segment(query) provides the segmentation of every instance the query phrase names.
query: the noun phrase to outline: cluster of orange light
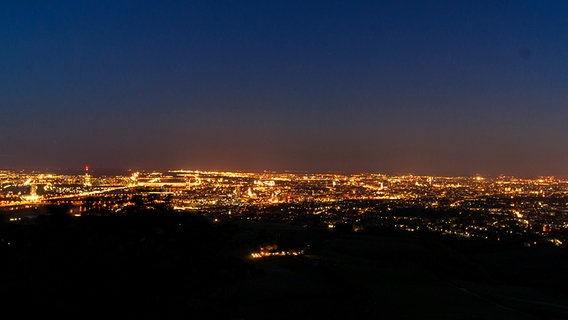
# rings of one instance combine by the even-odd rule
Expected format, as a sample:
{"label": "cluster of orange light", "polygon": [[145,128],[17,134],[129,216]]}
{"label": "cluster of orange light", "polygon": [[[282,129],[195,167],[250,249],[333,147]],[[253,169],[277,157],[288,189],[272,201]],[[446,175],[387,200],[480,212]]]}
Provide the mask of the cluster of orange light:
{"label": "cluster of orange light", "polygon": [[272,256],[297,256],[303,254],[303,251],[274,251],[276,252],[269,251],[265,251],[261,249],[261,251],[251,253],[251,257],[254,259],[257,259]]}

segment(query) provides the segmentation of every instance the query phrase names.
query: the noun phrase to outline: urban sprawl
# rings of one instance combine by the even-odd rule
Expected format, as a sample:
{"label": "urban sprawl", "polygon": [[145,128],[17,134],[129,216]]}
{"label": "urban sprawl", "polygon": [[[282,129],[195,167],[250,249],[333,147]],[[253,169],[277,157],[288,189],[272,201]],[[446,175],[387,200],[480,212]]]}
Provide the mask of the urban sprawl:
{"label": "urban sprawl", "polygon": [[145,210],[168,210],[186,214],[201,214],[216,222],[232,220],[253,220],[290,223],[308,227],[317,227],[354,232],[374,230],[394,230],[398,232],[428,232],[455,237],[485,239],[489,241],[517,241],[526,247],[545,245],[564,246],[568,240],[568,180],[551,177],[528,179],[509,176],[489,177],[476,176],[464,177],[370,174],[328,174],[263,172],[259,173],[235,172],[213,172],[194,170],[147,171],[129,171],[122,175],[98,175],[86,169],[80,174],[60,174],[44,172],[0,170],[0,214],[8,221],[31,219],[42,212],[42,208],[57,205],[64,206],[70,216],[120,214],[141,207]]}

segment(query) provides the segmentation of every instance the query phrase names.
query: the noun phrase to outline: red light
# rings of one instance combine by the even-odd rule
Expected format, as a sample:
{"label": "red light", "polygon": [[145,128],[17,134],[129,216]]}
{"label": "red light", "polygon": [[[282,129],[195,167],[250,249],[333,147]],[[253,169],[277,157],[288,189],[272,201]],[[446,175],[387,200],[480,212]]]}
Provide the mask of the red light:
{"label": "red light", "polygon": [[85,171],[88,171],[89,170],[89,166],[85,166]]}

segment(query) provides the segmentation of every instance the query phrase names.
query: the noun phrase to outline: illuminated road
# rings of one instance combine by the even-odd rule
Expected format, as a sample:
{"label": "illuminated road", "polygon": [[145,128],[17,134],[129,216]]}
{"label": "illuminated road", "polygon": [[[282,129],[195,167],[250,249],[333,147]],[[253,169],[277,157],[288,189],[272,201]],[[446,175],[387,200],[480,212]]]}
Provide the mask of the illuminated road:
{"label": "illuminated road", "polygon": [[5,208],[23,206],[28,206],[41,205],[45,204],[50,201],[70,199],[79,198],[102,194],[118,190],[128,189],[130,187],[123,186],[119,187],[115,187],[109,188],[102,190],[85,192],[60,196],[48,198],[42,198],[35,201],[24,201],[14,202],[7,204],[0,205],[0,208]]}

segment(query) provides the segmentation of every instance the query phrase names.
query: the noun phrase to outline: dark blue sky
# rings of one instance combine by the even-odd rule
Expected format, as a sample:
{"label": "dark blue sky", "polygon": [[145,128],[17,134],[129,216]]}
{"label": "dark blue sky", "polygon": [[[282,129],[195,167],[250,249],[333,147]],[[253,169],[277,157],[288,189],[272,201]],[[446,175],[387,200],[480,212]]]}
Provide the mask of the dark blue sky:
{"label": "dark blue sky", "polygon": [[361,171],[447,175],[498,174],[529,176],[547,175],[568,176],[568,17],[568,1],[309,1],[0,1],[0,168],[77,168],[88,164],[94,168],[258,170]]}

